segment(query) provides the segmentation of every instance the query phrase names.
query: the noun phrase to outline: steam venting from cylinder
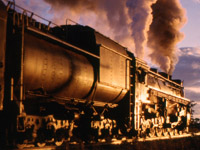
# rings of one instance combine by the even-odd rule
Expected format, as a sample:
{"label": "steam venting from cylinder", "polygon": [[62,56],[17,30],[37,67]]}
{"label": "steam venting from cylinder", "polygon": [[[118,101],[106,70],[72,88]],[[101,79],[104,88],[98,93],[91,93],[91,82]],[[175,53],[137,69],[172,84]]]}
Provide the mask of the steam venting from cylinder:
{"label": "steam venting from cylinder", "polygon": [[182,7],[179,0],[55,0],[45,0],[43,1],[51,5],[51,11],[55,14],[54,21],[59,24],[65,23],[60,21],[66,18],[72,18],[76,21],[82,24],[87,24],[93,27],[104,34],[110,37],[119,42],[123,45],[127,47],[136,54],[136,56],[142,59],[146,53],[146,49],[150,53],[149,57],[153,63],[159,66],[161,70],[171,75],[178,60],[176,53],[177,51],[176,44],[182,40],[183,34],[179,32],[180,28],[186,23],[185,11]]}

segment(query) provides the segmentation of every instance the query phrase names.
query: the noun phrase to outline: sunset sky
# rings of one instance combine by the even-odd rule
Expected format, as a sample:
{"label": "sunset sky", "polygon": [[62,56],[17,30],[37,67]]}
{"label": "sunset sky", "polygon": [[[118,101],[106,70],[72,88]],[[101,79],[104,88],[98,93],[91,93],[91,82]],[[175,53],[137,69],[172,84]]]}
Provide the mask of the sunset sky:
{"label": "sunset sky", "polygon": [[183,28],[182,31],[184,32],[185,36],[184,40],[177,46],[182,47],[200,47],[200,28],[199,30],[200,24],[200,0],[180,0],[181,3],[184,8],[186,9],[187,13],[187,19],[188,19],[186,24]]}
{"label": "sunset sky", "polygon": [[[195,117],[200,118],[200,0],[180,0],[180,2],[185,9],[186,10],[187,22],[181,30],[184,33],[185,37],[183,41],[179,42],[177,46],[180,50],[178,52],[179,57],[179,61],[177,64],[173,73],[173,77],[179,79],[184,80],[184,82],[186,97],[197,102],[195,109]],[[81,24],[85,25],[89,25],[106,35],[112,38],[114,36],[112,32],[104,32],[111,29],[108,26],[109,23],[104,20],[103,14],[99,20],[94,13],[85,12],[78,15],[74,12],[66,9],[54,10],[52,9],[50,4],[45,3],[44,1],[34,0],[15,0],[16,3],[21,6],[36,13],[37,14],[50,20],[52,20],[58,24],[63,24],[66,22],[66,18],[69,18]],[[126,40],[129,46],[127,47],[132,47],[131,40]],[[58,11],[60,13],[54,13]],[[113,4],[113,8],[114,6],[116,4]],[[95,24],[94,22],[95,19]],[[128,38],[128,33],[127,36]]]}
{"label": "sunset sky", "polygon": [[173,74],[174,78],[180,78],[185,81],[184,82],[185,90],[186,97],[190,98],[191,100],[196,101],[197,105],[195,107],[195,112],[194,117],[196,117],[200,118],[200,0],[181,0],[181,3],[186,10],[187,12],[187,22],[186,24],[181,31],[184,32],[185,36],[184,40],[178,44],[178,47],[181,48],[179,55],[180,55],[178,65],[177,63],[176,68]]}

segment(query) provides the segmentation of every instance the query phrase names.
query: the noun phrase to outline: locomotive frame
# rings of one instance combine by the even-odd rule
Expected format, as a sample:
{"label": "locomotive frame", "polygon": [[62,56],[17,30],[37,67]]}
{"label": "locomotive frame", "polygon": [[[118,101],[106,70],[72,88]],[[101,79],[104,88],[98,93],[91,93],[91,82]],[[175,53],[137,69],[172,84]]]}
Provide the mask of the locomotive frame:
{"label": "locomotive frame", "polygon": [[[184,88],[180,80],[172,80],[168,74],[161,72],[149,67],[144,61],[136,57],[124,47],[112,40],[91,28],[79,25],[68,25],[58,26],[43,18],[40,18],[48,22],[48,26],[33,19],[35,14],[19,7],[10,1],[7,7],[0,1],[0,35],[2,38],[0,42],[0,117],[2,121],[1,130],[2,145],[13,145],[22,148],[27,144],[34,143],[40,147],[52,142],[59,146],[65,141],[83,141],[88,142],[105,140],[109,141],[113,138],[152,137],[158,136],[179,135],[189,131],[190,117],[189,99],[184,98]],[[23,10],[21,14],[13,10],[13,5]],[[51,27],[52,23],[55,27]]]}

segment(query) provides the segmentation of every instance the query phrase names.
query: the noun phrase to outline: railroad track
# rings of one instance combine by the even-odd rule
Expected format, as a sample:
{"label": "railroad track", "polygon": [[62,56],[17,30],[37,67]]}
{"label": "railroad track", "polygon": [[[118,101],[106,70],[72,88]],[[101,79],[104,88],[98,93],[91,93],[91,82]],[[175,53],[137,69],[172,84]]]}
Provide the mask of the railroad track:
{"label": "railroad track", "polygon": [[84,147],[90,146],[95,147],[95,146],[112,145],[118,145],[126,143],[129,144],[127,143],[131,144],[135,142],[153,141],[165,140],[174,139],[178,139],[190,137],[196,137],[200,136],[200,132],[196,133],[191,133],[187,134],[177,135],[170,136],[170,135],[166,137],[154,137],[150,138],[150,137],[143,138],[139,138],[129,139],[123,138],[119,140],[117,139],[113,139],[109,142],[107,142],[104,140],[100,141],[97,143],[83,144],[85,143],[68,142],[64,143],[63,146],[58,146],[60,147],[54,146],[49,145],[51,146],[40,147],[36,147],[33,145],[27,145],[27,147],[22,149],[9,149],[12,150],[69,150],[70,148],[77,149],[84,149]]}

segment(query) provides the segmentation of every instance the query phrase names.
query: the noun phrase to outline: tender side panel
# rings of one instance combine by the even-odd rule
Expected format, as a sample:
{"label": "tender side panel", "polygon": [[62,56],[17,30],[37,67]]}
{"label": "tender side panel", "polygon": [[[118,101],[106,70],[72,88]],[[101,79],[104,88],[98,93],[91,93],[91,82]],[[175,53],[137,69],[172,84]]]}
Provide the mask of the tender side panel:
{"label": "tender side panel", "polygon": [[111,51],[106,49],[107,48],[101,47],[100,54],[100,82],[108,84],[108,85],[120,87],[125,89],[126,87],[126,59],[122,56]]}
{"label": "tender side panel", "polygon": [[6,46],[5,48],[6,44],[6,33],[7,17],[7,12],[5,7],[3,3],[0,0],[0,110],[4,109],[3,108],[4,91],[4,80],[5,64],[5,52]]}
{"label": "tender side panel", "polygon": [[97,32],[95,32],[96,44],[105,45],[103,46],[109,47],[109,48],[114,50],[119,53],[123,55],[128,56],[127,51],[124,49],[127,49],[116,42],[101,34]]}
{"label": "tender side panel", "polygon": [[103,101],[115,103],[119,101],[124,97],[127,92],[128,87],[127,83],[129,79],[128,77],[127,79],[127,58],[114,51],[110,50],[107,48],[103,46],[101,46],[100,49],[100,64],[99,77],[99,81],[97,85],[95,100],[100,101],[104,100]]}

